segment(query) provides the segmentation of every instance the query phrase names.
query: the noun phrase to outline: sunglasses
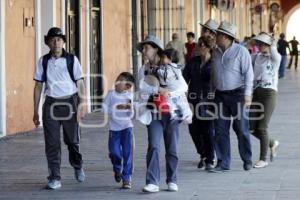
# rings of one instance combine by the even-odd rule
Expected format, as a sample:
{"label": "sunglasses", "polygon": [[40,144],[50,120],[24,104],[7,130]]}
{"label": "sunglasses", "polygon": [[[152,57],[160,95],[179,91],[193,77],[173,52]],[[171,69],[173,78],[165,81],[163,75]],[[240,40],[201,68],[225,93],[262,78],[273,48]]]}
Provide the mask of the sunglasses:
{"label": "sunglasses", "polygon": [[256,41],[256,45],[259,46],[269,46],[263,42],[259,41]]}
{"label": "sunglasses", "polygon": [[214,33],[212,31],[205,27],[202,27],[201,31],[205,33],[207,32],[212,33]]}
{"label": "sunglasses", "polygon": [[198,45],[199,47],[203,47],[207,48],[207,47],[203,42],[199,42]]}

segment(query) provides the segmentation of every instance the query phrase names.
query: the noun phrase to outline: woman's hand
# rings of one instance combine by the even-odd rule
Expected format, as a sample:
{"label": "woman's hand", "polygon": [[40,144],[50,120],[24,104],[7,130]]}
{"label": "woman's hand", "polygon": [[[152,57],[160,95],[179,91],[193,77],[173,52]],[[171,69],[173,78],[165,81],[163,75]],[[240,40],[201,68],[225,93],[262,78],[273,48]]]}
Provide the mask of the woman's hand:
{"label": "woman's hand", "polygon": [[158,93],[166,97],[170,96],[170,93],[167,89],[160,87],[158,91]]}
{"label": "woman's hand", "polygon": [[246,107],[250,107],[252,102],[252,96],[249,96],[245,95],[244,98],[244,104]]}

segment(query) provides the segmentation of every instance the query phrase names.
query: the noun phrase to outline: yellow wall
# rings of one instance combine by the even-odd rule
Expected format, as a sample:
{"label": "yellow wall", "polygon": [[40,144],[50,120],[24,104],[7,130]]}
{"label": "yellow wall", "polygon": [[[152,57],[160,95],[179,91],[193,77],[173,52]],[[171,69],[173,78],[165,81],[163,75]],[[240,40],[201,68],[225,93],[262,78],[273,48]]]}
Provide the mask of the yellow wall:
{"label": "yellow wall", "polygon": [[[185,26],[186,32],[194,31],[193,28],[194,19],[193,18],[193,1],[191,0],[185,0]],[[185,41],[185,38],[183,38],[183,41]]]}
{"label": "yellow wall", "polygon": [[130,25],[129,6],[129,0],[110,0],[108,1],[103,1],[103,48],[103,73],[105,77],[108,81],[108,85],[104,86],[104,90],[110,89],[114,81],[119,73],[124,71],[128,71],[132,68],[129,66],[130,60],[130,54],[131,50],[130,43],[130,30],[129,23]]}
{"label": "yellow wall", "polygon": [[28,14],[28,9],[31,8],[31,12],[34,13],[34,0],[20,0],[16,1],[12,1],[12,4],[6,4],[6,22],[5,26],[6,30],[6,47],[6,70],[7,114],[7,135],[14,133],[27,131],[33,128],[32,115],[33,117],[33,85],[34,87],[33,75],[35,63],[35,41],[34,28],[28,29],[23,29],[23,21],[24,9],[26,8],[25,12]]}
{"label": "yellow wall", "polygon": [[56,25],[57,27],[61,27],[61,0],[56,0]]}

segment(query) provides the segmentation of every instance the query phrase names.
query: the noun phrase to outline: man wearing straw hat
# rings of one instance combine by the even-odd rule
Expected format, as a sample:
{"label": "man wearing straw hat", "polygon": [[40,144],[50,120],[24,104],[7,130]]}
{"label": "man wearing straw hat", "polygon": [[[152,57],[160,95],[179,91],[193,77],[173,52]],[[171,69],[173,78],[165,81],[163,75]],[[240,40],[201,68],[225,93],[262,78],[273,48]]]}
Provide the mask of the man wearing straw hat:
{"label": "man wearing straw hat", "polygon": [[201,36],[207,37],[205,36],[210,36],[214,38],[216,37],[216,31],[219,25],[218,24],[215,20],[211,19],[210,19],[204,24],[200,23],[201,27],[202,25],[201,32]]}
{"label": "man wearing straw hat", "polygon": [[252,154],[249,130],[248,113],[248,107],[251,103],[251,99],[253,83],[253,69],[250,55],[246,48],[234,42],[236,31],[236,27],[230,23],[222,21],[217,31],[216,41],[218,46],[214,51],[212,75],[213,75],[213,85],[216,90],[215,95],[215,100],[218,110],[215,122],[215,145],[218,150],[217,153],[218,162],[215,171],[220,172],[225,171],[230,169],[231,156],[230,147],[230,137],[229,133],[231,121],[233,118],[233,129],[237,135],[239,151],[243,164],[244,170],[250,170],[252,167]]}
{"label": "man wearing straw hat", "polygon": [[[200,160],[198,164],[198,168],[202,169],[206,166],[207,158],[207,156],[205,152],[205,146],[208,146],[204,140],[205,140],[201,135],[200,137],[199,131],[196,125],[198,123],[193,123],[193,124],[189,126],[189,131],[196,148],[197,152],[200,156]],[[201,32],[201,37],[210,37],[214,39],[215,41],[216,37],[216,31],[218,27],[218,23],[214,20],[212,19],[207,20],[204,24],[200,23],[201,27],[202,25]],[[198,65],[199,59],[196,57],[198,57],[200,53],[200,49],[197,45],[194,52],[194,58],[186,65],[189,66],[194,65],[194,64]],[[188,72],[188,69],[184,70]],[[198,38],[198,42],[199,44],[199,40]],[[213,129],[210,130],[213,131]],[[213,135],[213,133],[210,134]]]}

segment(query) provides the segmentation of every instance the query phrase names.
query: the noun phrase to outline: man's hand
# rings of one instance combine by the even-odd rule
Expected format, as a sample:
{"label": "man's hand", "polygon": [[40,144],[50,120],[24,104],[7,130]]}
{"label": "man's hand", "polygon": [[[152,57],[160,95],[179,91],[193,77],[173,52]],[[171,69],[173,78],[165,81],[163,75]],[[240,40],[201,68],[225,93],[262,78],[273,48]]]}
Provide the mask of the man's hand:
{"label": "man's hand", "polygon": [[81,122],[81,121],[85,116],[87,112],[87,104],[84,102],[83,102],[79,104],[77,114],[77,121],[80,122]]}
{"label": "man's hand", "polygon": [[33,123],[35,124],[36,128],[40,125],[39,116],[40,115],[36,112],[35,111],[33,118]]}
{"label": "man's hand", "polygon": [[246,96],[248,95],[244,96],[244,104],[246,107],[250,107],[250,106],[252,102],[252,97],[250,96]]}

